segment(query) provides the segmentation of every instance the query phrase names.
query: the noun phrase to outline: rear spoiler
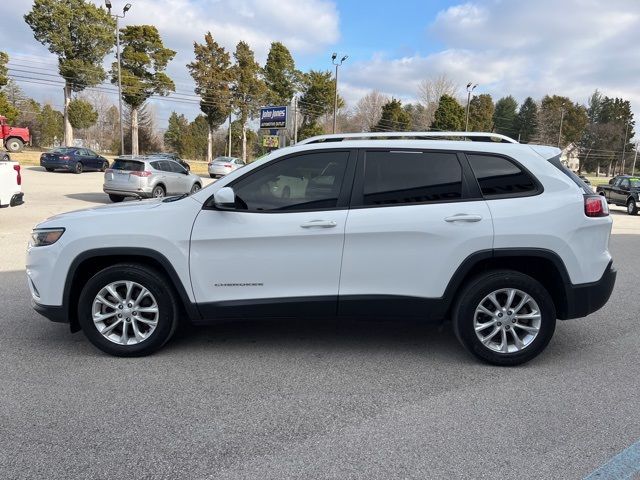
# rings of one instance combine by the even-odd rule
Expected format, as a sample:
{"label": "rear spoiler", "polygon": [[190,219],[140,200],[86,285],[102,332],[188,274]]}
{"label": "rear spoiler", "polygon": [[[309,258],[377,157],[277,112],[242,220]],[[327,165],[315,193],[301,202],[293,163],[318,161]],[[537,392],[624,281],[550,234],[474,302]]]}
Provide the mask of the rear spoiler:
{"label": "rear spoiler", "polygon": [[554,147],[543,145],[528,144],[528,146],[536,153],[540,156],[546,160],[556,157],[562,153],[561,149]]}

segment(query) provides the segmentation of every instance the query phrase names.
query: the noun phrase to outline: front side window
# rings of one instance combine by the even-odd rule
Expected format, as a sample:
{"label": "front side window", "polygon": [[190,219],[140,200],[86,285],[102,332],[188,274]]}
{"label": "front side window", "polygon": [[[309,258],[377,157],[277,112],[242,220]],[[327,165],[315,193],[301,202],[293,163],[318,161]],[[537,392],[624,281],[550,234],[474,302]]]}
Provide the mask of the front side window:
{"label": "front side window", "polygon": [[622,188],[626,188],[626,189],[630,188],[630,183],[629,179],[623,179],[620,185]]}
{"label": "front side window", "polygon": [[468,158],[484,197],[487,198],[494,198],[503,196],[524,195],[537,193],[538,188],[532,177],[516,164],[505,158],[491,155],[479,154],[467,154]]}
{"label": "front side window", "polygon": [[263,211],[320,210],[336,208],[346,169],[349,153],[345,151],[327,151],[294,156],[278,161],[244,177],[232,185],[236,195],[236,208],[240,210]]}
{"label": "front side window", "polygon": [[455,153],[446,153],[411,151],[367,151],[365,159],[364,186],[363,191],[363,206],[372,206],[453,201],[462,199],[462,169]]}

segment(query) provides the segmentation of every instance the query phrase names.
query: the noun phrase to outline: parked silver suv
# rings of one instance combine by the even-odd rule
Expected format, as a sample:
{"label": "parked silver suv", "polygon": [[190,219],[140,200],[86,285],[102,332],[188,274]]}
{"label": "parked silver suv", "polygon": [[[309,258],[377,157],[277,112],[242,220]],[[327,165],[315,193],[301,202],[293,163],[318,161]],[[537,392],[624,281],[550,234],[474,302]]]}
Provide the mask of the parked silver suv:
{"label": "parked silver suv", "polygon": [[202,185],[200,177],[192,174],[178,163],[165,157],[155,156],[121,156],[115,160],[112,166],[105,172],[103,190],[113,202],[120,202],[126,197],[148,198],[152,197],[159,198],[169,195],[174,195],[188,193],[193,193],[201,189]]}

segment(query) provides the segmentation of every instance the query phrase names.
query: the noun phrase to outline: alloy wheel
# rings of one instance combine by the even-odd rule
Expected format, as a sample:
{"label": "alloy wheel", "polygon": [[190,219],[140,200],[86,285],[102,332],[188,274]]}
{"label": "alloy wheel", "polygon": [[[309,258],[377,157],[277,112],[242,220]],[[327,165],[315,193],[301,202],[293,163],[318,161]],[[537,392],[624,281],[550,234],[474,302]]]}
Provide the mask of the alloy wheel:
{"label": "alloy wheel", "polygon": [[133,345],[143,342],[151,336],[157,327],[159,316],[159,309],[157,301],[150,291],[141,284],[128,280],[122,280],[110,283],[101,289],[95,297],[92,304],[92,316],[95,327],[102,336],[111,342],[121,345]]}
{"label": "alloy wheel", "polygon": [[474,329],[477,337],[485,347],[495,352],[506,354],[518,352],[526,348],[533,342],[540,332],[542,318],[539,306],[531,296],[522,290],[510,288],[496,290],[485,296],[476,308],[474,316]]}

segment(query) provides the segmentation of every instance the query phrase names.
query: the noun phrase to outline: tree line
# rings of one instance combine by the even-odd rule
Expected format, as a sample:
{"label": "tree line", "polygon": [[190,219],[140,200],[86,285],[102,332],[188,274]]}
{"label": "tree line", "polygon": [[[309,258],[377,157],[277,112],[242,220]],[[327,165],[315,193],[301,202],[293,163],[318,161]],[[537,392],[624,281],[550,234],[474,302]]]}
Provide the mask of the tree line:
{"label": "tree line", "polygon": [[[126,107],[126,150],[135,154],[160,149],[163,144],[188,158],[209,158],[228,150],[226,133],[221,128],[234,114],[236,119],[231,125],[231,149],[245,160],[261,153],[258,133],[248,127],[262,105],[291,105],[295,96],[295,114],[299,139],[330,131],[335,85],[332,71],[326,70],[299,71],[287,46],[279,42],[272,42],[264,67],[256,61],[254,53],[246,42],[240,40],[232,53],[219,45],[211,32],[193,44],[193,60],[186,67],[194,81],[201,114],[191,122],[183,115],[172,112],[163,138],[158,137],[153,110],[147,100],[154,96],[184,99],[185,94],[176,93],[175,84],[165,71],[177,53],[166,47],[157,28],[151,25],[129,25],[120,30],[122,50],[121,57],[122,99]],[[511,95],[495,100],[486,93],[462,98],[458,85],[445,75],[422,81],[417,102],[407,104],[376,91],[369,92],[350,108],[338,97],[338,126],[340,131],[462,131],[468,126],[468,130],[502,133],[524,142],[534,142],[578,149],[581,169],[593,170],[607,164],[610,173],[624,165],[621,152],[632,154],[635,123],[628,99],[607,97],[596,90],[585,106],[560,95],[547,95],[538,100],[528,97],[520,105]],[[80,129],[104,149],[119,150],[119,118],[117,109],[94,89],[107,80],[117,85],[117,63],[113,62],[109,71],[103,68],[104,59],[113,50],[115,42],[115,22],[106,10],[86,0],[35,0],[32,9],[24,18],[36,38],[58,57],[58,72],[64,81],[62,113],[50,105],[41,105],[23,95],[15,82],[7,78],[7,55],[0,52],[0,113],[31,128],[37,144],[44,145],[62,137],[64,144],[73,144],[74,129]]]}

